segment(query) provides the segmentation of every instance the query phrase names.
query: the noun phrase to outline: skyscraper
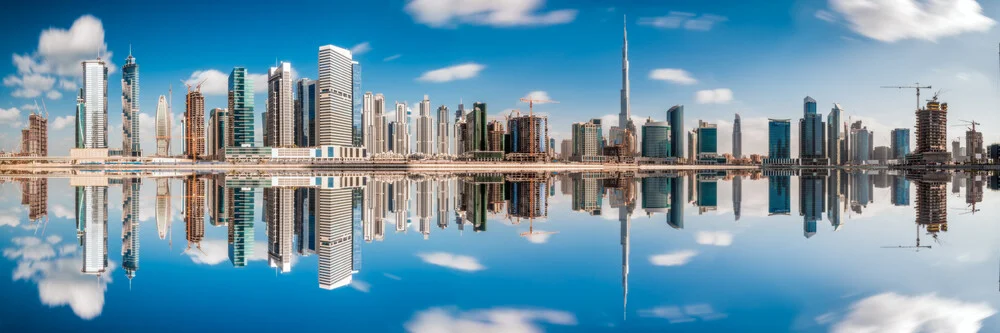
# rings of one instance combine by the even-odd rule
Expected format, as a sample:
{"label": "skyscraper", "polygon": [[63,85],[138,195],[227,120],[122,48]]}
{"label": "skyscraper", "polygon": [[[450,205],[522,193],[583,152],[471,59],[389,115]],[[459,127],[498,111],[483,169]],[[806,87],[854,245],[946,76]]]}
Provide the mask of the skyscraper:
{"label": "skyscraper", "polygon": [[671,129],[671,136],[670,140],[672,157],[680,158],[684,157],[684,142],[683,140],[685,133],[683,122],[684,120],[684,105],[675,105],[666,112],[666,117]]}
{"label": "skyscraper", "polygon": [[167,235],[167,231],[172,219],[172,212],[170,208],[170,195],[169,178],[156,178],[156,185],[155,212],[155,218],[157,229],[159,239],[165,239]]}
{"label": "skyscraper", "polygon": [[253,188],[233,188],[227,187],[227,200],[229,217],[228,232],[228,256],[234,267],[242,267],[246,266],[249,260],[253,256],[254,238],[254,208],[255,194]]}
{"label": "skyscraper", "polygon": [[449,124],[449,111],[446,105],[442,105],[438,107],[437,122],[437,153],[441,155],[450,155],[449,142],[449,136],[448,132]]}
{"label": "skyscraper", "polygon": [[734,216],[736,221],[739,221],[741,214],[742,188],[742,175],[734,175],[732,182],[732,195]]}
{"label": "skyscraper", "polygon": [[197,175],[191,175],[184,179],[184,214],[185,230],[188,250],[193,246],[197,249],[201,250],[201,242],[204,238],[205,230],[204,224],[205,218],[205,178]]}
{"label": "skyscraper", "polygon": [[734,158],[738,159],[742,158],[742,140],[741,123],[741,119],[738,113],[735,116],[733,125],[732,140],[732,153]]}
{"label": "skyscraper", "polygon": [[82,61],[83,75],[82,96],[82,114],[76,118],[78,133],[82,140],[78,148],[107,148],[107,78],[108,70],[105,62],[99,58],[95,60]]}
{"label": "skyscraper", "polygon": [[628,130],[632,138],[631,142],[635,142],[636,128],[634,124],[631,120],[630,95],[629,72],[628,50],[627,33],[627,29],[623,24],[623,36],[622,59],[622,77],[621,102],[621,107],[618,126],[619,128]]}
{"label": "skyscraper", "polygon": [[844,144],[841,131],[840,130],[840,119],[843,108],[838,104],[836,102],[827,117],[827,155],[831,165],[840,165],[845,163],[845,157],[841,153]]}
{"label": "skyscraper", "polygon": [[362,138],[364,134],[364,129],[361,125],[362,120],[363,96],[361,85],[361,72],[362,74],[361,65],[358,61],[351,61],[352,92],[352,98],[353,106],[352,111],[353,147],[363,147],[362,142]]}
{"label": "skyscraper", "polygon": [[171,116],[168,108],[166,96],[160,95],[158,100],[156,112],[156,156],[170,156],[171,126],[170,122]]}
{"label": "skyscraper", "polygon": [[603,161],[602,152],[602,136],[601,119],[596,118],[584,123],[574,123],[572,126],[572,160],[582,162],[599,162]]}
{"label": "skyscraper", "polygon": [[939,102],[935,94],[932,100],[928,101],[925,108],[920,109],[915,112],[916,116],[916,144],[913,153],[914,162],[925,163],[945,163],[950,162],[951,157],[947,152],[947,120],[948,104]]}
{"label": "skyscraper", "polygon": [[139,103],[139,67],[131,53],[131,48],[130,52],[122,69],[122,122],[123,155],[136,157],[141,155],[139,125],[139,116],[140,112]]}
{"label": "skyscraper", "polygon": [[910,130],[907,128],[898,128],[891,131],[891,141],[890,146],[891,150],[891,154],[890,158],[897,159],[904,159],[910,152]]}
{"label": "skyscraper", "polygon": [[405,156],[410,154],[410,147],[411,137],[409,131],[408,121],[409,117],[409,111],[405,103],[395,102],[395,110],[396,120],[394,126],[394,152]]}
{"label": "skyscraper", "polygon": [[697,153],[696,158],[707,157],[718,155],[718,129],[716,124],[709,123],[699,120],[699,127],[696,129],[697,133],[697,146],[696,144]]}
{"label": "skyscraper", "polygon": [[210,158],[217,159],[221,159],[224,152],[224,148],[228,145],[228,129],[230,122],[228,110],[224,108],[215,108],[210,111],[209,124],[206,147],[207,147],[206,155]]}
{"label": "skyscraper", "polygon": [[287,62],[281,62],[279,66],[270,68],[268,74],[268,89],[267,110],[269,119],[264,120],[268,122],[266,126],[269,132],[267,138],[269,142],[265,142],[265,146],[276,147],[291,147],[295,146],[295,132],[294,103],[292,91],[293,84],[291,64]]}
{"label": "skyscraper", "polygon": [[670,140],[669,142],[671,129],[668,122],[655,122],[650,119],[642,126],[641,154],[643,157],[660,158],[666,158],[672,156]]}
{"label": "skyscraper", "polygon": [[349,50],[331,45],[319,47],[319,74],[317,82],[317,124],[318,146],[336,146],[349,147],[353,145],[353,87],[353,64],[352,55]]}
{"label": "skyscraper", "polygon": [[768,158],[773,160],[776,159],[787,160],[791,159],[790,150],[790,119],[769,119],[769,143]]}
{"label": "skyscraper", "polygon": [[372,124],[374,129],[372,134],[373,140],[373,147],[365,147],[368,149],[372,149],[371,154],[382,153],[390,151],[389,145],[390,141],[389,136],[390,130],[388,126],[388,120],[385,116],[385,99],[382,93],[378,93],[374,95],[373,104]]}
{"label": "skyscraper", "polygon": [[361,125],[362,133],[362,146],[366,148],[369,152],[373,153],[377,152],[374,146],[376,132],[375,128],[374,105],[374,95],[370,92],[365,92],[362,98]]}
{"label": "skyscraper", "polygon": [[227,142],[230,146],[237,147],[253,147],[255,142],[254,107],[253,81],[244,67],[235,67],[230,74],[228,80],[228,108],[231,121],[230,129]]}
{"label": "skyscraper", "polygon": [[303,147],[316,147],[316,82],[312,81],[307,78],[303,78],[296,81],[296,85],[295,118],[295,136],[296,146]]}
{"label": "skyscraper", "polygon": [[185,115],[185,155],[190,158],[196,160],[200,157],[204,159],[205,151],[205,114],[204,97],[200,91],[200,84],[193,91],[189,84],[185,105],[186,107],[184,117]]}
{"label": "skyscraper", "polygon": [[434,152],[433,135],[434,131],[433,120],[430,113],[430,102],[428,96],[424,94],[424,99],[420,102],[419,107],[416,130],[417,140],[417,153],[426,156],[431,156]]}
{"label": "skyscraper", "polygon": [[803,113],[803,118],[800,119],[800,143],[799,147],[800,151],[799,155],[801,163],[805,165],[823,165],[827,164],[825,157],[825,150],[826,146],[825,135],[825,128],[823,123],[822,114],[817,112],[817,105],[815,100],[808,96],[804,98]]}

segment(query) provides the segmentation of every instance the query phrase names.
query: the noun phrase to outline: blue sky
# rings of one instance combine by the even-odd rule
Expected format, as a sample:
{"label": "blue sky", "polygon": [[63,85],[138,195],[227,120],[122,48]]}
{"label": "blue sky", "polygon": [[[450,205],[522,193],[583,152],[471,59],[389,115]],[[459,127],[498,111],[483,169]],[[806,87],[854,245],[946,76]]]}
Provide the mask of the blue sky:
{"label": "blue sky", "polygon": [[[1000,141],[996,125],[987,118],[998,101],[997,19],[1000,4],[967,0],[915,1],[871,1],[875,6],[859,7],[861,0],[769,1],[585,1],[531,0],[498,2],[446,0],[269,3],[176,1],[168,3],[108,2],[85,4],[58,1],[48,5],[11,5],[3,12],[0,54],[11,54],[11,63],[0,68],[4,81],[0,94],[0,140],[4,151],[17,148],[19,131],[35,101],[44,99],[50,113],[51,154],[68,154],[72,130],[73,86],[79,84],[78,61],[95,56],[99,48],[117,68],[109,76],[109,141],[114,149],[120,145],[120,67],[131,45],[140,66],[142,141],[145,152],[152,151],[152,121],[157,98],[174,85],[174,114],[183,113],[183,82],[208,77],[206,108],[226,107],[224,78],[234,66],[247,66],[253,74],[262,74],[278,60],[289,61],[300,77],[315,78],[318,46],[332,44],[361,51],[354,57],[363,64],[363,90],[384,93],[387,99],[415,103],[428,93],[433,104],[455,108],[459,100],[487,102],[493,117],[508,109],[528,109],[517,99],[537,90],[562,103],[538,106],[537,110],[549,115],[552,133],[556,140],[566,138],[572,122],[618,114],[622,17],[627,14],[630,48],[633,117],[662,119],[668,106],[684,103],[689,127],[701,119],[720,124],[720,151],[730,151],[729,133],[734,112],[744,118],[744,153],[766,152],[766,118],[799,118],[804,96],[814,96],[824,114],[838,101],[852,117],[863,119],[876,133],[876,145],[887,144],[890,128],[913,126],[913,92],[882,89],[878,86],[921,83],[944,89],[943,99],[951,105],[950,119],[978,119],[988,142]],[[257,94],[257,113],[264,110],[265,95]],[[952,127],[949,137],[957,137],[964,128]]]}

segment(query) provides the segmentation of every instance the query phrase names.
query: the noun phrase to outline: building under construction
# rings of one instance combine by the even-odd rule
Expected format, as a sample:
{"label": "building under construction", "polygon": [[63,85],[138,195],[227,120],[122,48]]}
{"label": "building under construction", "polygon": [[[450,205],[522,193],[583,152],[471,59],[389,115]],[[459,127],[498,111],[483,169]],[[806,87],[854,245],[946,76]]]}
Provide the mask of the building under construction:
{"label": "building under construction", "polygon": [[518,115],[516,116],[512,115],[507,119],[508,129],[507,142],[505,142],[506,154],[505,156],[507,160],[516,161],[547,162],[549,158],[549,150],[547,146],[549,141],[547,117],[531,115]]}
{"label": "building under construction", "polygon": [[32,157],[43,157],[47,156],[47,118],[39,114],[32,113],[29,117],[29,123],[27,129],[22,130],[21,151],[21,156]]}
{"label": "building under construction", "polygon": [[982,133],[977,131],[973,128],[966,131],[966,160],[975,163],[980,163],[984,161],[986,156],[983,141],[983,137]]}
{"label": "building under construction", "polygon": [[925,227],[928,232],[936,235],[937,232],[948,231],[947,218],[947,183],[949,179],[949,174],[942,172],[919,172],[907,175],[907,178],[916,183],[916,200],[915,207],[917,224]]}
{"label": "building under construction", "polygon": [[184,143],[185,151],[185,155],[190,158],[196,160],[200,158],[204,159],[205,151],[205,116],[204,97],[200,91],[200,83],[193,91],[189,85],[186,97],[185,124],[185,139]]}
{"label": "building under construction", "polygon": [[504,152],[504,141],[505,133],[503,123],[494,119],[487,124],[487,130],[486,151],[491,152]]}
{"label": "building under construction", "polygon": [[187,245],[188,249],[193,245],[200,250],[202,241],[204,239],[205,229],[204,223],[205,219],[205,177],[193,175],[184,180],[185,193],[184,202],[184,216]]}
{"label": "building under construction", "polygon": [[925,108],[919,109],[915,112],[916,118],[916,145],[913,154],[908,156],[907,162],[911,164],[943,164],[951,162],[951,157],[947,150],[947,115],[948,107],[947,103],[942,103],[938,101],[938,97],[936,94],[931,100],[927,101]]}

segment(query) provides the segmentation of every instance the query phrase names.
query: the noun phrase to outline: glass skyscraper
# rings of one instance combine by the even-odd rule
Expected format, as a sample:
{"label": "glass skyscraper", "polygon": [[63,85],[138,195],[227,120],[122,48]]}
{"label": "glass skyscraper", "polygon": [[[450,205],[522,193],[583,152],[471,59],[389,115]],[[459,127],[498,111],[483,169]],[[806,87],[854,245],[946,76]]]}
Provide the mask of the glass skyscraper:
{"label": "glass skyscraper", "polygon": [[769,141],[768,158],[773,159],[790,159],[790,120],[786,119],[769,119]]}
{"label": "glass skyscraper", "polygon": [[718,130],[715,124],[711,124],[700,121],[697,131],[697,154],[718,154],[718,149],[717,140],[718,134]]}
{"label": "glass skyscraper", "polygon": [[772,176],[768,177],[769,189],[769,196],[768,211],[769,215],[786,215],[790,213],[790,176],[785,175],[781,176]]}
{"label": "glass skyscraper", "polygon": [[102,59],[84,61],[82,65],[83,69],[83,84],[78,102],[77,132],[78,136],[78,148],[108,148],[107,143],[107,80],[108,68]]}
{"label": "glass skyscraper", "polygon": [[896,159],[904,159],[910,152],[910,129],[906,128],[898,128],[891,131],[891,151],[892,155],[891,158]]}
{"label": "glass skyscraper", "polygon": [[680,158],[684,157],[684,145],[683,138],[685,134],[683,125],[684,117],[684,105],[675,105],[666,112],[666,118],[671,130],[670,142],[671,148],[671,156]]}
{"label": "glass skyscraper", "polygon": [[816,101],[808,96],[804,100],[804,110],[803,117],[800,121],[800,158],[823,158],[825,150],[825,128],[823,122],[822,115],[817,112]]}
{"label": "glass skyscraper", "polygon": [[668,122],[661,122],[647,121],[642,127],[641,153],[643,157],[666,158],[671,156],[670,134],[670,126]]}
{"label": "glass skyscraper", "polygon": [[241,147],[253,147],[255,142],[254,100],[253,83],[245,67],[235,67],[229,76],[228,83],[228,107],[232,123],[229,143],[230,146]]}
{"label": "glass skyscraper", "polygon": [[122,147],[124,156],[141,156],[140,139],[139,134],[139,116],[140,112],[139,103],[139,68],[134,58],[130,52],[122,69],[122,136],[123,142]]}
{"label": "glass skyscraper", "polygon": [[300,147],[316,147],[316,82],[312,81],[307,78],[303,78],[296,81],[295,90],[296,97],[295,108],[295,127],[296,145]]}

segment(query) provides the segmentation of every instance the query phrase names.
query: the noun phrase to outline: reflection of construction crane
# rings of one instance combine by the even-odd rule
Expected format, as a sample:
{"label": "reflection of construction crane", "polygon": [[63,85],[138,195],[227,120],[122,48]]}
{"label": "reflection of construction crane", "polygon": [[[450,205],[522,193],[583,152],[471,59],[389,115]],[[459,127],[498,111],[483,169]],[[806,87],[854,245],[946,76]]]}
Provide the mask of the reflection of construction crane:
{"label": "reflection of construction crane", "polygon": [[555,234],[559,232],[555,231],[533,231],[533,218],[529,219],[529,231],[527,232],[523,232],[519,235],[522,237],[527,237],[529,238],[534,235],[542,235]]}
{"label": "reflection of construction crane", "polygon": [[901,245],[895,246],[883,246],[880,248],[906,249],[915,249],[918,253],[921,248],[931,249],[933,247],[929,245],[920,245],[919,224],[916,227],[916,242],[914,246]]}
{"label": "reflection of construction crane", "polygon": [[[929,86],[920,86],[920,83],[916,83],[912,86],[881,86],[881,88],[885,88],[908,89],[916,89],[916,96],[917,108],[919,111],[920,107],[920,89],[931,89],[932,87],[928,85]],[[936,99],[936,94],[935,97]]]}

